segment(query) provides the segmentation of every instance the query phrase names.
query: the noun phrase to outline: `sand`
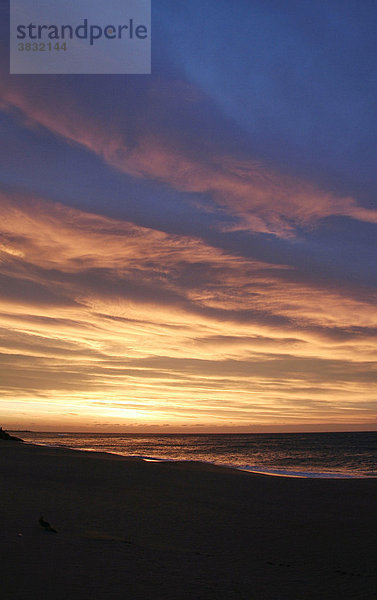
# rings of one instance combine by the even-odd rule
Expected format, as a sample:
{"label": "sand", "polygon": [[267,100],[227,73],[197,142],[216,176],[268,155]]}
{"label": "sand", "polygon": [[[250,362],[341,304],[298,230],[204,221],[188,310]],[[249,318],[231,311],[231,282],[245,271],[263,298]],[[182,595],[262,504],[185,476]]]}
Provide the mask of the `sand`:
{"label": "sand", "polygon": [[[347,480],[322,480],[273,477],[196,463],[154,463],[102,454],[41,447],[0,440],[0,570],[0,595],[6,600],[111,600],[115,599],[172,600],[220,600],[224,599],[271,600],[314,600],[377,599],[376,526],[377,522],[376,501],[377,479]],[[37,522],[41,514],[58,533],[49,532]]]}

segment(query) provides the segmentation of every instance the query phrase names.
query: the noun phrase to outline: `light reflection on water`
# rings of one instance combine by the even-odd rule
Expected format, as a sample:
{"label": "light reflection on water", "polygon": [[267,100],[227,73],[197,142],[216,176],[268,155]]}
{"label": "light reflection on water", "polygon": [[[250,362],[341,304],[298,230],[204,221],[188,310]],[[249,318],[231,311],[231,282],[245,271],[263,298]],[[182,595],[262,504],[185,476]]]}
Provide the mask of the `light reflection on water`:
{"label": "light reflection on water", "polygon": [[151,434],[86,434],[24,433],[20,436],[26,441],[57,446],[66,446],[80,450],[92,450],[142,458],[169,460],[194,460],[234,467],[250,471],[274,475],[310,477],[377,477],[377,432],[327,433],[289,434],[204,434],[197,435]]}

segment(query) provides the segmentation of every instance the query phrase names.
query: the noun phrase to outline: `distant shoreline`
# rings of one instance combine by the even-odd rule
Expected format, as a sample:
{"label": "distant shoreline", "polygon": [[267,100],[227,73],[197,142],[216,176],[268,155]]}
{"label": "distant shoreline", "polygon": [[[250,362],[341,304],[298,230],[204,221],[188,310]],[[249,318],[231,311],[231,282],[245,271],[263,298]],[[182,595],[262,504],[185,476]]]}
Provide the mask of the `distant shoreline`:
{"label": "distant shoreline", "polygon": [[202,432],[182,432],[178,431],[172,432],[159,432],[139,431],[135,432],[103,431],[81,431],[31,430],[11,429],[7,428],[6,431],[14,433],[54,434],[75,435],[109,435],[142,436],[146,435],[151,436],[201,436],[216,436],[237,435],[241,436],[252,435],[264,435],[268,436],[277,435],[325,435],[330,434],[334,435],[339,434],[377,433],[377,429],[373,430],[340,430],[318,431],[292,431],[276,432],[272,431],[260,432]]}
{"label": "distant shoreline", "polygon": [[1,427],[0,428],[0,440],[6,441],[23,442],[23,441],[21,438],[14,436],[11,435]]}

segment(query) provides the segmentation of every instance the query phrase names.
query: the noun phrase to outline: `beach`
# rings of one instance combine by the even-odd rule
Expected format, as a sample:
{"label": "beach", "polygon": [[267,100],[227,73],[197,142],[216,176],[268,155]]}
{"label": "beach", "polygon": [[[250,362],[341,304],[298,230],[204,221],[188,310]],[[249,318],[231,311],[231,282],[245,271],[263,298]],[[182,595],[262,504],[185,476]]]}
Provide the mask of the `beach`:
{"label": "beach", "polygon": [[[123,599],[164,600],[196,599],[201,600],[243,599],[262,600],[375,599],[377,594],[376,537],[376,501],[377,479],[308,479],[258,475],[197,462],[149,462],[102,453],[86,452],[0,441],[1,531],[0,535],[1,593],[6,600],[40,599],[101,600]],[[41,515],[57,532],[50,531],[38,522]]]}

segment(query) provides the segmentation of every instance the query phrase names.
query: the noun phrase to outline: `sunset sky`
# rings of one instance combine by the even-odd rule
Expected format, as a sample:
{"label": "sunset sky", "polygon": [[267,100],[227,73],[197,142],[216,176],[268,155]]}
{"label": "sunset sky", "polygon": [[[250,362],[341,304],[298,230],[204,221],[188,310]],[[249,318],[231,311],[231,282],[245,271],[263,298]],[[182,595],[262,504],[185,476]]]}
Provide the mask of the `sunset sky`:
{"label": "sunset sky", "polygon": [[368,0],[214,0],[200,1],[152,0],[152,75],[9,75],[8,11],[1,2],[0,159],[0,424],[8,428],[79,431],[246,431],[377,430],[376,193],[377,53],[375,31],[377,4]]}

